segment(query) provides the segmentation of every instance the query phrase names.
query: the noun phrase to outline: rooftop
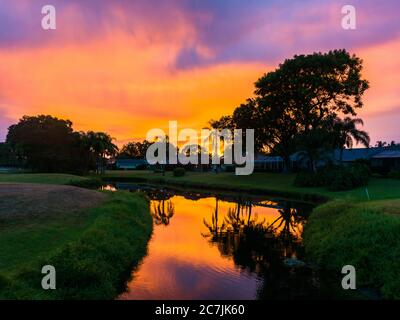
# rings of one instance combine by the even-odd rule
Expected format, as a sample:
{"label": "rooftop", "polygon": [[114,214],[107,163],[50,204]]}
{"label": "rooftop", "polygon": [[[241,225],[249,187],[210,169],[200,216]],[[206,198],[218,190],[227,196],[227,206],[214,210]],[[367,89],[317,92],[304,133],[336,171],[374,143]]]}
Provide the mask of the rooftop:
{"label": "rooftop", "polygon": [[377,154],[372,157],[374,159],[391,158],[400,158],[400,150],[388,150]]}

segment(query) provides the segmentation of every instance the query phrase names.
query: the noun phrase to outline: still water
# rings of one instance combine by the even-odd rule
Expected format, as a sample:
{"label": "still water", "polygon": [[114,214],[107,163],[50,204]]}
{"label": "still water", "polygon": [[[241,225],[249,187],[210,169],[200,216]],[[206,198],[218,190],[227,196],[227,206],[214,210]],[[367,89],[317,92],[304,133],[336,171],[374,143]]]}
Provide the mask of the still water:
{"label": "still water", "polygon": [[154,225],[153,235],[148,244],[148,252],[138,267],[132,271],[132,280],[128,282],[126,292],[121,295],[119,299],[234,299],[307,298],[321,296],[321,285],[319,276],[315,270],[304,261],[304,251],[302,245],[302,230],[307,217],[312,209],[311,205],[282,200],[274,200],[241,194],[225,194],[186,192],[156,187],[117,183],[107,187],[115,190],[126,189],[133,191],[145,191],[150,198]]}

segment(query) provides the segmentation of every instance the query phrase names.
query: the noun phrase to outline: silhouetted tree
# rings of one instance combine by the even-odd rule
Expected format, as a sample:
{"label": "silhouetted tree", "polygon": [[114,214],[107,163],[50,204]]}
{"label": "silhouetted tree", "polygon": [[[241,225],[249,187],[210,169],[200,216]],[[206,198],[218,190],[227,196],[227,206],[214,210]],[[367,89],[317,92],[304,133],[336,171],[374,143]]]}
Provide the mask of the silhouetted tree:
{"label": "silhouetted tree", "polygon": [[315,53],[308,55],[301,55],[288,59],[275,70],[266,74],[256,82],[255,97],[236,109],[232,116],[224,117],[217,121],[213,121],[212,125],[216,126],[229,125],[236,128],[242,127],[255,129],[256,143],[258,149],[264,148],[283,157],[286,170],[289,166],[290,156],[296,149],[295,139],[300,135],[322,127],[327,118],[335,116],[339,114],[357,116],[356,109],[363,107],[362,96],[369,86],[367,81],[361,78],[362,60],[355,56],[351,56],[346,50],[334,50],[327,53]]}
{"label": "silhouetted tree", "polygon": [[298,160],[304,158],[309,161],[311,169],[315,174],[317,171],[317,162],[327,156],[333,147],[333,136],[331,132],[326,128],[322,127],[311,130],[308,130],[298,135],[294,141],[295,141],[298,150],[300,150],[298,156]]}
{"label": "silhouetted tree", "polygon": [[92,153],[93,153],[96,159],[97,167],[97,173],[103,174],[105,171],[105,165],[106,157],[113,156],[118,152],[118,148],[113,142],[113,138],[106,133],[102,132],[97,132],[89,131],[83,136],[84,144],[88,149]]}
{"label": "silhouetted tree", "polygon": [[142,142],[130,142],[126,144],[123,146],[118,154],[118,158],[127,158],[140,159],[144,159],[146,156],[146,152],[148,148],[151,144],[149,141],[145,140]]}
{"label": "silhouetted tree", "polygon": [[343,156],[343,151],[345,147],[352,148],[355,140],[356,144],[360,143],[368,148],[370,143],[370,138],[367,132],[358,129],[357,126],[358,124],[363,125],[363,119],[346,117],[342,120],[338,118],[335,118],[333,128],[334,132],[336,138],[337,136],[337,145],[340,149],[340,162],[342,162]]}
{"label": "silhouetted tree", "polygon": [[377,141],[375,145],[375,147],[385,147],[398,149],[396,148],[400,147],[400,143],[396,143],[395,141],[391,141],[390,143],[383,141]]}
{"label": "silhouetted tree", "polygon": [[34,170],[38,171],[55,172],[72,171],[76,163],[73,155],[72,146],[74,145],[76,137],[73,135],[72,122],[68,120],[62,120],[55,117],[42,115],[34,117],[24,116],[18,123],[9,127],[6,143],[25,160],[28,167]]}

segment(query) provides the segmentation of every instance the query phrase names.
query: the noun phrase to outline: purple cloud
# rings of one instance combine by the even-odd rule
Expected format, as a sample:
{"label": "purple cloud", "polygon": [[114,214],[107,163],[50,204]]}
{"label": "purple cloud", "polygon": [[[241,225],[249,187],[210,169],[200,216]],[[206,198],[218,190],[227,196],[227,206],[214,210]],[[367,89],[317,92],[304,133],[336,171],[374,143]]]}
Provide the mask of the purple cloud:
{"label": "purple cloud", "polygon": [[[353,0],[352,4],[357,10],[358,25],[356,30],[349,31],[341,29],[341,7],[348,3],[344,1],[332,1],[328,2],[312,0],[300,1],[267,1],[233,2],[218,2],[219,6],[213,7],[210,1],[205,1],[201,8],[207,8],[212,18],[205,23],[198,22],[197,28],[199,35],[196,46],[182,48],[177,60],[177,66],[183,68],[189,68],[196,65],[218,63],[226,61],[252,61],[276,63],[297,53],[304,53],[316,51],[324,51],[336,48],[346,48],[350,50],[395,39],[400,36],[400,20],[397,13],[400,9],[400,3],[393,0],[386,1],[382,3],[371,0]],[[199,44],[216,54],[211,57],[204,57],[196,51]]]}
{"label": "purple cloud", "polygon": [[[352,0],[351,4],[357,8],[358,26],[356,31],[346,31],[341,28],[341,7],[348,3],[344,0],[329,1],[313,0],[234,0],[226,1],[204,0],[113,0],[53,0],[52,4],[57,8],[58,28],[57,32],[43,32],[40,26],[41,8],[47,1],[14,0],[0,3],[0,48],[40,46],[49,43],[83,42],[102,36],[110,30],[119,29],[134,35],[138,28],[147,30],[150,38],[155,27],[172,35],[177,25],[183,20],[195,29],[195,39],[187,42],[183,41],[175,63],[176,68],[189,68],[203,65],[234,61],[277,63],[294,54],[337,48],[346,48],[350,50],[395,39],[400,37],[400,20],[398,16],[400,5],[397,0],[376,1],[372,0]],[[206,50],[210,55],[203,55],[200,50]],[[73,16],[64,14],[73,12]]]}

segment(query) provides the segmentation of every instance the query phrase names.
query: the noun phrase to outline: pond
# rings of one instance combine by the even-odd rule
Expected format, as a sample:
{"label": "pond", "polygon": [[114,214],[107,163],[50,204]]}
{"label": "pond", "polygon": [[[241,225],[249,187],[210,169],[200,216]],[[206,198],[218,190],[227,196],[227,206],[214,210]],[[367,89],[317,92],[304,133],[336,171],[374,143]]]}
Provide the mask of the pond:
{"label": "pond", "polygon": [[302,233],[305,222],[313,207],[309,204],[243,194],[230,193],[226,194],[176,190],[167,188],[125,183],[115,183],[104,188],[114,190],[144,191],[151,200],[150,206],[153,217],[154,229],[152,237],[148,244],[147,254],[136,269],[132,271],[132,279],[128,282],[126,292],[121,295],[120,299],[284,299],[326,297],[323,280],[317,270],[305,262],[304,251],[302,244]]}

